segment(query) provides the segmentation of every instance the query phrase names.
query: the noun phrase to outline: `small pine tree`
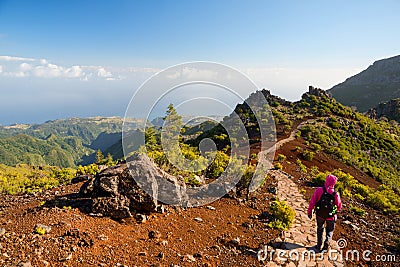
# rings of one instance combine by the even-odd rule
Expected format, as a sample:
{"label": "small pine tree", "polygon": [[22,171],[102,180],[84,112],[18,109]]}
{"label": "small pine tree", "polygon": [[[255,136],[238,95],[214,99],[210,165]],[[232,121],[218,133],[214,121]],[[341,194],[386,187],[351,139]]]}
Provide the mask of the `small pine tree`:
{"label": "small pine tree", "polygon": [[114,163],[112,155],[109,153],[108,153],[106,158],[104,160],[104,164],[108,166],[110,166],[114,165]]}
{"label": "small pine tree", "polygon": [[95,163],[99,165],[103,164],[105,159],[103,154],[99,148],[96,153],[96,159]]}

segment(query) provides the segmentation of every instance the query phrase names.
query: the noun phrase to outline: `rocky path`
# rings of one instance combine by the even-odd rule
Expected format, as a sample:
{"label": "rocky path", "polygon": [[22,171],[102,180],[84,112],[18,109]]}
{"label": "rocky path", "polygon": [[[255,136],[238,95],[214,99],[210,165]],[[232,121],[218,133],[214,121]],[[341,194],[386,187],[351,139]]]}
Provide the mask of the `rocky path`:
{"label": "rocky path", "polygon": [[[273,247],[265,247],[263,251],[266,251],[270,260],[266,266],[308,266],[306,267],[314,266],[341,267],[345,265],[342,259],[340,250],[335,241],[333,241],[332,248],[327,252],[316,254],[312,247],[316,244],[317,239],[316,232],[316,225],[315,214],[312,220],[308,218],[307,213],[308,203],[300,192],[296,183],[292,180],[290,175],[280,170],[271,170],[270,173],[272,177],[276,179],[278,183],[277,190],[277,196],[295,210],[296,214],[294,223],[288,231],[282,232],[282,237],[275,242]],[[299,124],[291,133],[289,137],[281,140],[276,143],[276,149],[295,139],[296,132],[304,125],[313,121],[313,118]]]}
{"label": "rocky path", "polygon": [[289,175],[279,170],[272,170],[271,174],[278,182],[277,194],[280,200],[286,201],[288,205],[294,209],[296,213],[295,222],[289,230],[282,233],[283,236],[274,243],[273,247],[268,248],[269,252],[273,251],[272,255],[268,253],[272,260],[265,266],[314,266],[341,267],[345,265],[341,257],[341,252],[337,246],[336,242],[332,242],[332,248],[327,252],[316,254],[312,248],[316,243],[316,227],[315,216],[311,221],[307,216],[308,203],[300,192],[298,186],[291,180]]}

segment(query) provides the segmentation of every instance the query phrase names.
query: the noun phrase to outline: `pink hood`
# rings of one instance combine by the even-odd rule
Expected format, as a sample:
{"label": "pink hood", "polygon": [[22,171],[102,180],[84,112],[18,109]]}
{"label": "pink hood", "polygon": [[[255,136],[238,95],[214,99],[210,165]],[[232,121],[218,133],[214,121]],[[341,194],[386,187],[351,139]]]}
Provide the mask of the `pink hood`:
{"label": "pink hood", "polygon": [[326,180],[324,186],[327,190],[328,193],[332,194],[334,190],[334,187],[337,182],[337,177],[333,175],[328,175],[326,178]]}

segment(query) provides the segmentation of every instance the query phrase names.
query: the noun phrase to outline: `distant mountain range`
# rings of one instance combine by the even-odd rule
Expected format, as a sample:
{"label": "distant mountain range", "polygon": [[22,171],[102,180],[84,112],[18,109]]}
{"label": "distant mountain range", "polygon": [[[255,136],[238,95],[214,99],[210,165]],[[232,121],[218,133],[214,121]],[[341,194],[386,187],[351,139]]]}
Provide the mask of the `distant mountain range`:
{"label": "distant mountain range", "polygon": [[[121,135],[124,119],[119,117],[93,117],[91,118],[76,118],[62,119],[50,121],[40,124],[18,124],[7,126],[0,126],[0,164],[4,164],[12,166],[17,164],[24,163],[38,166],[43,165],[51,165],[63,167],[74,167],[78,165],[86,165],[94,162],[96,151],[101,150],[106,156],[109,152],[115,160],[123,157]],[[204,119],[193,119],[193,117],[185,116],[186,126],[188,133],[208,130],[216,125],[212,123],[201,123]],[[129,126],[131,131],[128,136],[132,139],[132,149],[135,150],[139,148],[139,142],[135,142],[138,134],[136,129],[139,124],[143,124],[144,119],[129,119]],[[158,118],[153,121],[156,127],[162,122],[162,118]],[[222,116],[211,116],[216,120],[222,120]],[[150,127],[153,123],[148,122]],[[192,130],[191,126],[196,126]]]}
{"label": "distant mountain range", "polygon": [[[8,165],[15,165],[21,163],[25,163],[35,165],[54,165],[64,167],[71,167],[81,164],[87,164],[93,162],[95,158],[95,151],[99,149],[104,152],[121,139],[121,131],[123,122],[123,118],[117,117],[95,117],[91,118],[74,118],[49,121],[42,124],[22,124],[7,126],[0,126],[0,163]],[[134,120],[131,125],[135,126]],[[137,120],[138,123],[144,120]]]}
{"label": "distant mountain range", "polygon": [[349,78],[328,90],[329,93],[339,102],[347,106],[354,107],[361,112],[365,112],[376,107],[381,103],[389,101],[393,99],[400,98],[400,55],[389,58],[376,61],[365,70],[356,75]]}
{"label": "distant mountain range", "polygon": [[[223,120],[224,116],[217,115],[213,115],[205,117],[200,117],[187,115],[183,115],[182,118],[182,120],[186,126],[193,126],[198,125],[206,121],[214,121],[219,122]],[[151,122],[152,125],[162,127],[164,122],[163,117],[156,117],[158,118],[154,118]]]}

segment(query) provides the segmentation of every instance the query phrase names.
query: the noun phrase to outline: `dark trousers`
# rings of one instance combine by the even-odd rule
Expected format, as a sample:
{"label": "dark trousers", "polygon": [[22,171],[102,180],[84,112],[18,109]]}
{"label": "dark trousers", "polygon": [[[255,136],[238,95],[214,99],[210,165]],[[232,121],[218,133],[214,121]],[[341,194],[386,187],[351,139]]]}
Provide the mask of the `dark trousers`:
{"label": "dark trousers", "polygon": [[336,222],[336,220],[326,220],[322,218],[317,217],[317,246],[320,248],[322,244],[323,240],[323,234],[325,226],[325,222],[326,224],[326,238],[324,243],[326,247],[327,246],[328,246],[332,240],[334,230]]}

